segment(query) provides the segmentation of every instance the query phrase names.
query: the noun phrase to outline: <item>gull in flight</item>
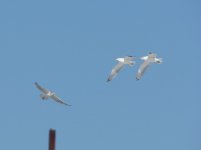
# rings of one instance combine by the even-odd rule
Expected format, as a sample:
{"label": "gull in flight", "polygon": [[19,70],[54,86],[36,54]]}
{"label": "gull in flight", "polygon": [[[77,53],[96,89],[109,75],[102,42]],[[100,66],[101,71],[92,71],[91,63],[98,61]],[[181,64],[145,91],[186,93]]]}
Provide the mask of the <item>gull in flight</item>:
{"label": "gull in flight", "polygon": [[133,61],[135,57],[133,56],[126,56],[122,58],[119,58],[115,59],[118,61],[118,64],[112,69],[111,73],[108,78],[107,81],[108,82],[112,80],[124,66],[125,65],[133,66],[135,63],[135,61]]}
{"label": "gull in flight", "polygon": [[144,73],[150,65],[150,64],[154,63],[161,64],[163,62],[162,59],[163,58],[157,58],[157,55],[155,53],[149,52],[148,56],[141,57],[142,61],[143,59],[144,61],[140,66],[136,75],[136,80],[140,80]]}
{"label": "gull in flight", "polygon": [[37,82],[35,82],[35,86],[42,92],[40,95],[40,97],[44,100],[48,100],[46,99],[51,98],[55,101],[62,104],[69,106],[72,106],[66,103],[61,99],[57,96],[56,97],[55,93],[48,90],[39,85]]}

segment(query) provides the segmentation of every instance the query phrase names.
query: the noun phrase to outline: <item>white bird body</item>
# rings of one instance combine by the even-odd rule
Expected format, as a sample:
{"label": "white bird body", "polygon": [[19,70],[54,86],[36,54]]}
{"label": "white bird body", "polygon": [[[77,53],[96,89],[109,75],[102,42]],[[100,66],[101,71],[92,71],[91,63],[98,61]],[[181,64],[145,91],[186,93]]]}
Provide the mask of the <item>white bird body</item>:
{"label": "white bird body", "polygon": [[157,58],[157,55],[153,53],[150,52],[148,55],[148,56],[141,57],[142,61],[143,59],[144,61],[140,66],[136,75],[136,79],[139,80],[140,80],[144,73],[148,68],[150,65],[150,64],[154,63],[161,64],[163,62],[162,59],[163,58]]}
{"label": "white bird body", "polygon": [[57,96],[56,96],[55,92],[52,92],[46,89],[41,86],[36,82],[35,83],[36,87],[42,92],[40,95],[40,96],[43,100],[47,100],[47,99],[51,98],[55,101],[62,104],[66,105],[70,106],[72,106],[66,103]]}
{"label": "white bird body", "polygon": [[118,73],[124,66],[125,65],[133,66],[135,63],[135,61],[133,61],[135,57],[131,56],[126,56],[122,58],[119,58],[115,59],[119,62],[112,70],[108,78],[107,82],[111,81]]}
{"label": "white bird body", "polygon": [[55,94],[54,92],[48,91],[48,93],[41,93],[40,95],[43,100],[46,99],[47,99]]}

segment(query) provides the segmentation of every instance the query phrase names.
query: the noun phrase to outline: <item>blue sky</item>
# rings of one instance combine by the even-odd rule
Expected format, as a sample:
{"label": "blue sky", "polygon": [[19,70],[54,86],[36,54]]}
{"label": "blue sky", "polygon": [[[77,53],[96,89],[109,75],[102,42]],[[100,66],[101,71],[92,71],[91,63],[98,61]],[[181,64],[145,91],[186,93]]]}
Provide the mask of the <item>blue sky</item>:
{"label": "blue sky", "polygon": [[[201,150],[201,97],[200,92],[201,84],[200,79],[201,73],[200,69],[201,47],[201,0],[171,0],[167,1],[153,0],[104,0],[98,1],[94,0],[76,1],[69,0],[65,1],[39,0],[32,1],[20,0],[0,1],[0,38],[1,94],[0,116],[1,120],[0,133],[1,149],[33,150],[37,149],[42,150],[47,149],[48,143],[48,130],[53,127],[57,132],[57,150],[107,150],[112,149],[119,150],[126,149],[131,150],[135,149],[142,150]],[[133,55],[137,57],[145,56],[150,51],[157,53],[165,62],[160,65],[154,65],[148,70],[140,81],[135,81],[135,75],[141,61],[137,60],[137,65],[131,68],[126,66],[115,79],[109,83],[105,83],[111,70],[116,63],[115,58],[127,55]],[[51,101],[42,101],[39,96],[39,92],[34,85],[35,80],[46,88],[54,91],[73,107],[66,107]]]}

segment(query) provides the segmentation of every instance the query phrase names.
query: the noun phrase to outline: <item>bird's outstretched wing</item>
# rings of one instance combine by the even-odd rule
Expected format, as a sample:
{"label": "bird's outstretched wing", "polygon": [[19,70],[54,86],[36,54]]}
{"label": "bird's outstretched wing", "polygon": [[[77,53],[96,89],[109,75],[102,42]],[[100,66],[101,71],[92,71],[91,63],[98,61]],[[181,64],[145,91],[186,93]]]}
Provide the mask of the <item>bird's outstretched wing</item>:
{"label": "bird's outstretched wing", "polygon": [[71,106],[71,105],[64,102],[64,101],[54,94],[51,96],[52,99],[59,103],[69,106]]}
{"label": "bird's outstretched wing", "polygon": [[124,64],[120,62],[112,69],[111,73],[108,78],[107,82],[111,81],[118,73],[122,68],[123,68]]}
{"label": "bird's outstretched wing", "polygon": [[139,80],[140,80],[144,73],[150,65],[150,62],[148,61],[144,61],[140,66],[136,75],[136,79]]}
{"label": "bird's outstretched wing", "polygon": [[36,87],[41,91],[46,94],[49,92],[49,91],[41,86],[36,82],[35,83]]}

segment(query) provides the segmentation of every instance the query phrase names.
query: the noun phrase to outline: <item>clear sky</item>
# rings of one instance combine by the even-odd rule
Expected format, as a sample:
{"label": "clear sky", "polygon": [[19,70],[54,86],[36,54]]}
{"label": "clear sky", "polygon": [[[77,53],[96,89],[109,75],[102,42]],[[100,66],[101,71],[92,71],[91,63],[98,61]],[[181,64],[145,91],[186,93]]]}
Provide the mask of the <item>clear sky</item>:
{"label": "clear sky", "polygon": [[[0,60],[1,76],[0,83],[1,94],[0,117],[0,145],[2,150],[44,150],[48,148],[48,130],[53,127],[57,132],[57,150],[201,150],[201,83],[200,79],[201,73],[201,0],[195,0],[99,0],[36,0],[32,1],[22,0],[1,0],[0,5]],[[135,80],[136,71],[142,61],[137,58],[137,64],[131,68],[126,66],[115,79],[108,83],[106,81],[111,70],[117,62],[115,58],[133,54],[138,58],[146,55],[151,51],[157,53],[165,62],[160,65],[153,64],[139,82]],[[54,91],[68,103],[73,105],[68,107],[51,101],[42,101],[39,96],[40,92],[34,86],[35,81],[50,90]]]}

